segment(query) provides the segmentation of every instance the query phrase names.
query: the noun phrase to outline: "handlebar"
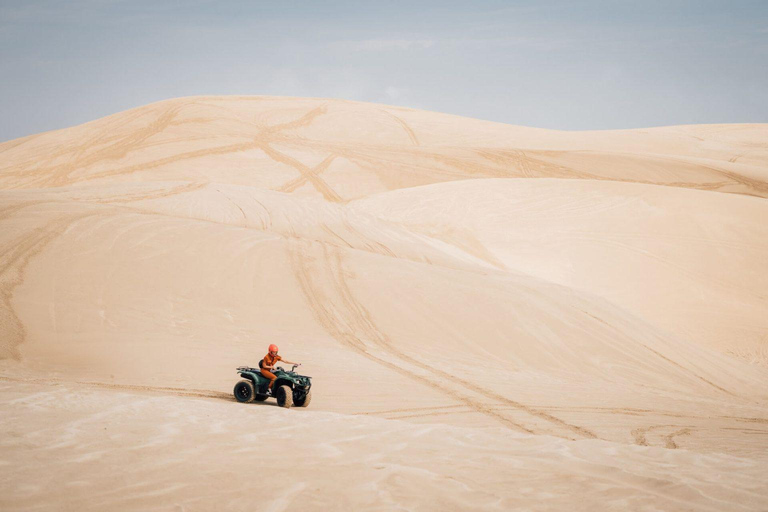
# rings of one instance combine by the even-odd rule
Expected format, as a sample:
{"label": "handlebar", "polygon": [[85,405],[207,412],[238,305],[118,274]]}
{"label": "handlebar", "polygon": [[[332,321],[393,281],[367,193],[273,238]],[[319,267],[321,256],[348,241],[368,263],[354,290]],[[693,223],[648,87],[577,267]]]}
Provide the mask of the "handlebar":
{"label": "handlebar", "polygon": [[[273,373],[275,371],[281,371],[286,372],[286,371],[283,367],[279,366],[275,366],[273,369]],[[293,366],[292,364],[291,372],[295,372],[296,368],[302,365],[300,364],[294,364]]]}

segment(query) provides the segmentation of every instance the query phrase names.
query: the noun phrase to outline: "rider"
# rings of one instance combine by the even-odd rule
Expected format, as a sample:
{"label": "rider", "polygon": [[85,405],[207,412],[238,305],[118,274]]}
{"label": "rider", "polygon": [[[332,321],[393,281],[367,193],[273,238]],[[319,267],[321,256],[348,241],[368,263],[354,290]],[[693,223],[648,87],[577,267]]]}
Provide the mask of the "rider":
{"label": "rider", "polygon": [[283,361],[288,364],[300,365],[300,363],[296,363],[285,360],[280,356],[278,354],[278,347],[274,344],[269,345],[268,353],[260,363],[261,373],[262,375],[270,380],[268,389],[270,393],[277,377],[270,371],[274,370],[275,364],[279,361]]}

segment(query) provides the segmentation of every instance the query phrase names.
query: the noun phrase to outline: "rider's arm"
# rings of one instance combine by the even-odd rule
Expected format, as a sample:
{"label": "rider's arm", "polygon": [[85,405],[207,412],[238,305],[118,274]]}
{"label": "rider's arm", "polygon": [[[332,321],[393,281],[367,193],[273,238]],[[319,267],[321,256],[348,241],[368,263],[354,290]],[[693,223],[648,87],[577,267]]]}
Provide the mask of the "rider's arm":
{"label": "rider's arm", "polygon": [[298,364],[300,363],[293,362],[283,359],[282,361],[287,364],[294,365],[294,364]]}

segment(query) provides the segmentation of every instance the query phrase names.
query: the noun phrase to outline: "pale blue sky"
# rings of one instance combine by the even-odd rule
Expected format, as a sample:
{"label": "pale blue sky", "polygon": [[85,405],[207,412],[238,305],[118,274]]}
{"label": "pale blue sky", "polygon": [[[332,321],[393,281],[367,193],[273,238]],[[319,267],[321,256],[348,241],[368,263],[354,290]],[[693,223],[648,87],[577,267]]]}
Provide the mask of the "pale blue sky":
{"label": "pale blue sky", "polygon": [[497,1],[287,1],[0,0],[0,109],[0,140],[78,124],[122,110],[171,97],[204,94],[259,94],[342,98],[407,106],[515,124],[561,129],[606,129],[696,123],[768,122],[768,1],[675,0]]}

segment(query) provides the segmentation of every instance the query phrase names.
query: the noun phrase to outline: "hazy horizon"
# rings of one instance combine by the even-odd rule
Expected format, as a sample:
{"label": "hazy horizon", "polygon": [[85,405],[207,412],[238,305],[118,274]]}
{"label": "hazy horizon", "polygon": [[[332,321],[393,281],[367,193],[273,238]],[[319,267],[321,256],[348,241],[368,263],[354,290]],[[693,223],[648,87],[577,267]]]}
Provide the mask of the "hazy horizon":
{"label": "hazy horizon", "polygon": [[392,2],[385,4],[295,2],[277,5],[242,2],[129,2],[121,0],[79,0],[62,5],[51,1],[6,1],[0,7],[3,81],[0,103],[5,114],[0,130],[1,141],[90,121],[120,111],[169,98],[199,95],[261,95],[335,98],[398,105],[512,124],[567,130],[634,128],[683,124],[768,122],[768,5],[762,2],[687,1],[630,3],[601,1],[483,2],[468,7],[458,2]]}

